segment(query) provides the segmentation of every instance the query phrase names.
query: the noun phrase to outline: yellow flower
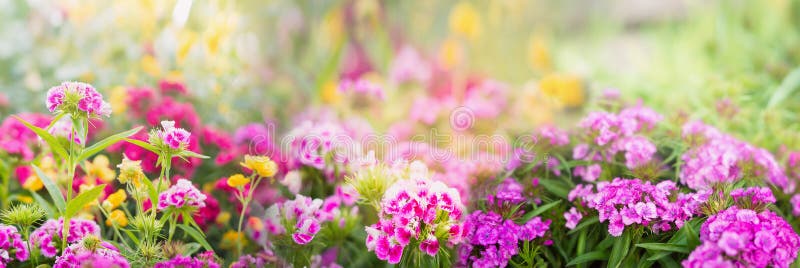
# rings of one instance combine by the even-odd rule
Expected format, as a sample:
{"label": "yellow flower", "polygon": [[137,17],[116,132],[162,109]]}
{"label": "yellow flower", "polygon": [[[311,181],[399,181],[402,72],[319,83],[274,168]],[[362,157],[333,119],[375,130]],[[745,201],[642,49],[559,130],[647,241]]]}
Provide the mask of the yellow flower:
{"label": "yellow flower", "polygon": [[88,176],[93,178],[97,178],[106,183],[113,181],[116,175],[114,171],[109,167],[109,159],[103,155],[99,155],[94,158],[92,162],[86,161],[85,165],[87,170],[86,171]]}
{"label": "yellow flower", "polygon": [[250,179],[241,174],[236,174],[231,176],[227,179],[227,183],[230,187],[234,187],[237,188],[242,187],[251,181],[250,180]]}
{"label": "yellow flower", "polygon": [[537,71],[546,71],[550,69],[551,65],[551,60],[549,50],[546,44],[543,39],[535,36],[533,36],[529,39],[528,50],[528,57],[529,63],[532,68]]}
{"label": "yellow flower", "polygon": [[157,59],[151,55],[146,55],[140,60],[140,64],[143,71],[148,74],[154,77],[159,77],[162,71],[159,63]]}
{"label": "yellow flower", "polygon": [[232,249],[237,248],[238,245],[244,245],[248,242],[247,241],[244,236],[243,233],[234,231],[230,230],[223,234],[222,240],[220,246],[223,249]]}
{"label": "yellow flower", "polygon": [[480,35],[482,31],[481,20],[480,15],[476,9],[469,2],[463,1],[455,6],[451,11],[449,18],[449,26],[451,32],[465,37],[468,39],[473,40],[477,39]]}
{"label": "yellow flower", "polygon": [[117,227],[123,227],[127,226],[128,222],[128,220],[126,214],[122,211],[118,209],[111,212],[105,222],[107,226],[113,226],[115,223]]}
{"label": "yellow flower", "polygon": [[580,81],[579,77],[573,75],[559,74],[548,74],[539,81],[539,89],[544,95],[555,99],[567,107],[577,107],[584,103],[584,94],[581,81]]}
{"label": "yellow flower", "polygon": [[145,175],[142,170],[141,161],[134,161],[124,157],[121,163],[117,166],[120,170],[120,174],[118,178],[120,183],[125,184],[129,182],[133,183],[135,187],[139,187],[141,183],[141,180],[146,179]]}
{"label": "yellow flower", "polygon": [[278,167],[276,163],[266,156],[257,156],[245,155],[245,162],[240,164],[244,167],[254,171],[259,175],[263,177],[271,177],[275,175],[278,171]]}
{"label": "yellow flower", "polygon": [[338,89],[337,84],[332,80],[326,82],[322,85],[321,92],[321,98],[324,103],[329,104],[336,104],[341,100],[341,96]]}
{"label": "yellow flower", "polygon": [[127,194],[125,190],[119,189],[119,190],[112,194],[110,194],[102,204],[105,209],[110,211],[118,207],[123,203],[124,203],[127,198]]}
{"label": "yellow flower", "polygon": [[125,87],[121,86],[117,86],[112,89],[109,99],[110,104],[112,108],[112,112],[115,114],[120,114],[124,113],[127,109],[126,98],[127,100],[127,91]]}
{"label": "yellow flower", "polygon": [[28,196],[18,196],[17,198],[20,202],[28,204],[32,203],[35,200],[32,197]]}
{"label": "yellow flower", "polygon": [[34,192],[42,189],[43,187],[43,183],[40,178],[36,175],[31,174],[25,181],[22,186],[23,188]]}
{"label": "yellow flower", "polygon": [[463,56],[463,49],[461,45],[457,40],[451,38],[447,38],[441,45],[439,52],[439,61],[442,65],[448,69],[450,69],[458,65],[462,62]]}
{"label": "yellow flower", "polygon": [[230,220],[231,219],[231,215],[230,213],[226,211],[223,211],[219,213],[215,220],[217,224],[223,225],[227,224]]}

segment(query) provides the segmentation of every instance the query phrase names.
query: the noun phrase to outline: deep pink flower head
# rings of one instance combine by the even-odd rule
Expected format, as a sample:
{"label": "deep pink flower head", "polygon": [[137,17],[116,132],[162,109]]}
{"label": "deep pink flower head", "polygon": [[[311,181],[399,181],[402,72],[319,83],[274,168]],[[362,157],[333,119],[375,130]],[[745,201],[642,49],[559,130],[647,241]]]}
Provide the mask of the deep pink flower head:
{"label": "deep pink flower head", "polygon": [[[58,220],[51,219],[47,221],[31,233],[30,238],[31,245],[40,249],[41,254],[50,258],[55,257],[58,252],[58,248],[57,247],[62,239],[63,219],[59,218]],[[79,241],[88,235],[100,236],[100,227],[94,221],[78,219],[70,219],[70,226],[67,238],[67,243],[71,244]]]}
{"label": "deep pink flower head", "polygon": [[113,245],[107,242],[101,242],[97,248],[91,249],[84,247],[83,243],[76,243],[67,247],[62,255],[58,256],[53,267],[56,268],[71,268],[94,267],[123,268],[127,268],[131,266],[126,259],[119,252]]}
{"label": "deep pink flower head", "polygon": [[176,184],[165,191],[159,194],[157,206],[158,210],[164,210],[168,208],[180,209],[184,207],[202,208],[206,206],[205,201],[207,197],[202,193],[189,181],[185,179],[179,179]]}
{"label": "deep pink flower head", "polygon": [[53,87],[47,92],[46,104],[50,112],[71,113],[75,116],[97,117],[102,116],[109,116],[111,112],[110,104],[104,101],[102,96],[95,88],[88,84],[79,82],[63,82],[62,84]]}
{"label": "deep pink flower head", "polygon": [[420,54],[413,47],[406,45],[397,52],[391,64],[389,71],[389,79],[395,83],[416,82],[422,84],[426,84],[430,79],[432,74],[430,64],[424,60]]}
{"label": "deep pink flower head", "polygon": [[682,262],[684,267],[706,267],[710,264],[720,264],[715,267],[788,267],[795,259],[800,248],[800,238],[786,221],[776,214],[768,210],[759,212],[734,206],[709,217],[700,229],[700,237],[702,244],[693,251],[688,258]]}
{"label": "deep pink flower head", "polygon": [[4,267],[14,260],[22,262],[27,260],[31,256],[26,243],[18,231],[16,227],[2,224],[0,224],[0,250],[2,250],[4,254],[0,254],[0,266]]}
{"label": "deep pink flower head", "polygon": [[221,266],[216,261],[213,256],[213,251],[208,251],[197,255],[199,256],[196,257],[177,255],[171,259],[157,263],[155,264],[154,268],[173,268],[177,267],[186,268],[220,268]]}

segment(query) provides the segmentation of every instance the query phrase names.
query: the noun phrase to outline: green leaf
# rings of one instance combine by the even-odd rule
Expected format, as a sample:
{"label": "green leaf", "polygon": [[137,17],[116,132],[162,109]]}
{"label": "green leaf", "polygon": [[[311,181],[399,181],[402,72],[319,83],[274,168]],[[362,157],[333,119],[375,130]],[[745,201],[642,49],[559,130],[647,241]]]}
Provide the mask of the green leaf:
{"label": "green leaf", "polygon": [[651,255],[651,256],[647,258],[647,260],[652,261],[656,261],[664,257],[668,256],[672,254],[672,252],[667,251],[663,251]]}
{"label": "green leaf", "polygon": [[213,251],[213,249],[209,243],[208,243],[204,237],[204,235],[193,228],[184,224],[179,224],[178,227],[180,227],[182,230],[193,238],[199,243],[203,246],[203,248],[209,251]]}
{"label": "green leaf", "polygon": [[156,147],[152,145],[147,142],[139,140],[127,138],[123,139],[128,142],[138,146],[149,151],[154,153],[155,154],[159,154],[159,153]]}
{"label": "green leaf", "polygon": [[685,246],[681,246],[672,244],[664,243],[640,243],[635,246],[639,247],[652,250],[663,251],[677,252],[682,253],[687,253],[691,252],[691,250]]}
{"label": "green leaf", "polygon": [[561,198],[566,199],[570,190],[568,187],[559,182],[555,180],[545,179],[540,179],[539,184],[543,186],[546,190]]}
{"label": "green leaf", "polygon": [[608,267],[615,268],[620,267],[623,261],[628,254],[630,248],[631,240],[631,229],[626,229],[620,237],[614,239],[614,242],[612,248],[611,253],[609,257]]}
{"label": "green leaf", "polygon": [[183,150],[178,156],[183,157],[191,157],[196,158],[207,159],[210,157],[198,153],[187,150]]}
{"label": "green leaf", "polygon": [[93,155],[98,153],[108,147],[126,138],[139,132],[143,127],[138,127],[133,129],[110,136],[102,140],[83,150],[77,160],[79,162],[92,156]]}
{"label": "green leaf", "polygon": [[700,223],[699,219],[696,220],[694,219],[685,224],[682,229],[685,229],[686,236],[686,240],[688,248],[692,249],[696,247],[701,243],[699,239],[699,236],[696,230],[695,224],[699,224]]}
{"label": "green leaf", "polygon": [[563,201],[561,200],[557,200],[557,201],[541,206],[526,214],[522,217],[524,223],[528,221],[534,217],[539,215],[548,210],[558,205]]}
{"label": "green leaf", "polygon": [[193,242],[191,243],[184,244],[184,248],[182,254],[182,255],[187,256],[191,256],[201,248],[201,245]]}
{"label": "green leaf", "polygon": [[772,108],[783,102],[787,98],[800,87],[800,68],[796,68],[785,77],[777,89],[773,93],[771,97],[767,106],[768,108]]}
{"label": "green leaf", "polygon": [[64,218],[70,218],[73,216],[85,206],[94,201],[101,195],[105,187],[105,184],[101,184],[81,193],[67,203]]}
{"label": "green leaf", "polygon": [[574,258],[567,263],[567,266],[571,266],[588,262],[593,261],[604,260],[608,260],[609,256],[607,251],[593,251],[581,255]]}
{"label": "green leaf", "polygon": [[139,246],[140,242],[140,241],[137,235],[133,233],[134,232],[128,229],[120,228],[131,240],[132,241],[133,241],[136,246]]}
{"label": "green leaf", "polygon": [[46,142],[53,152],[54,152],[58,155],[63,159],[68,159],[68,153],[59,142],[57,138],[49,133],[45,130],[34,125],[15,115],[11,117],[13,117],[19,121],[29,129],[35,133]]}
{"label": "green leaf", "polygon": [[51,178],[48,177],[40,168],[33,164],[32,166],[37,175],[42,181],[44,185],[52,199],[55,205],[59,212],[63,213],[66,207],[64,197],[60,189]]}
{"label": "green leaf", "polygon": [[599,222],[599,218],[596,216],[592,216],[581,222],[572,230],[571,230],[566,234],[570,235],[583,229],[594,224]]}
{"label": "green leaf", "polygon": [[142,181],[148,188],[148,195],[152,203],[153,202],[157,202],[158,200],[158,191],[151,181],[147,178],[143,178]]}

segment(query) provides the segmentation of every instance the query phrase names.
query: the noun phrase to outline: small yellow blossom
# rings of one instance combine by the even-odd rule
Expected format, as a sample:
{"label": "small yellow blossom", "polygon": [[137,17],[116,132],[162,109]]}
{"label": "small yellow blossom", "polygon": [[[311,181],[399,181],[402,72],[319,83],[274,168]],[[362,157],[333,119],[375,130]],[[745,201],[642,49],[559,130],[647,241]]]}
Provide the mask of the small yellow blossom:
{"label": "small yellow blossom", "polygon": [[32,197],[28,196],[18,196],[17,198],[20,202],[28,204],[33,203],[34,199]]}
{"label": "small yellow blossom", "polygon": [[533,69],[536,71],[545,71],[550,70],[551,66],[551,59],[549,50],[545,41],[541,38],[536,36],[532,36],[529,40],[528,47],[528,60],[531,67]]}
{"label": "small yellow blossom", "polygon": [[248,227],[253,230],[256,231],[260,231],[264,230],[265,227],[263,222],[260,218],[251,216],[251,217],[248,218],[247,223]]}
{"label": "small yellow blossom", "polygon": [[448,69],[451,69],[456,66],[460,65],[463,60],[464,54],[463,49],[461,45],[456,39],[448,38],[441,44],[438,57],[439,61],[442,65]]}
{"label": "small yellow blossom", "polygon": [[259,176],[266,177],[271,177],[275,175],[278,171],[278,167],[276,163],[266,156],[257,156],[245,155],[245,162],[241,163],[242,166],[249,169],[255,171]]}
{"label": "small yellow blossom", "polygon": [[40,178],[36,175],[32,173],[25,181],[22,186],[24,189],[32,191],[38,191],[42,189],[43,187],[43,183]]}
{"label": "small yellow blossom", "polygon": [[231,176],[227,179],[227,183],[230,187],[234,187],[237,188],[242,187],[251,181],[250,180],[250,179],[241,174],[236,174]]}
{"label": "small yellow blossom", "polygon": [[179,64],[182,64],[188,55],[191,50],[197,39],[197,34],[190,30],[186,30],[178,33],[178,45],[176,55],[176,59]]}
{"label": "small yellow blossom", "polygon": [[223,234],[222,240],[219,248],[226,249],[234,249],[241,245],[246,245],[247,241],[244,236],[243,233],[230,230]]}
{"label": "small yellow blossom", "polygon": [[224,225],[228,223],[230,221],[231,217],[231,213],[230,213],[226,211],[221,211],[217,216],[215,221],[217,224]]}
{"label": "small yellow blossom", "polygon": [[146,178],[141,166],[141,161],[134,161],[124,157],[121,163],[116,166],[120,169],[120,173],[117,179],[118,179],[120,183],[125,184],[129,182],[133,183],[135,187],[139,187],[142,180]]}
{"label": "small yellow blossom", "polygon": [[480,35],[482,31],[481,20],[480,15],[473,5],[466,1],[462,1],[455,6],[452,10],[449,17],[449,26],[451,32],[462,36],[468,39],[473,40],[477,39]]}
{"label": "small yellow blossom", "polygon": [[571,108],[580,106],[584,101],[584,94],[581,81],[579,77],[573,75],[561,74],[549,74],[542,78],[539,83],[539,90],[546,96],[556,99],[563,105]]}
{"label": "small yellow blossom", "polygon": [[112,210],[118,207],[123,203],[124,203],[127,198],[127,194],[125,190],[119,189],[114,193],[109,195],[106,199],[102,204],[105,210]]}
{"label": "small yellow blossom", "polygon": [[322,101],[327,104],[338,104],[341,99],[341,95],[339,92],[337,84],[332,80],[322,83],[320,94]]}
{"label": "small yellow blossom", "polygon": [[117,210],[113,210],[109,215],[105,222],[107,226],[113,226],[115,223],[117,227],[123,227],[127,226],[128,222],[128,220],[126,214],[122,211],[118,209]]}
{"label": "small yellow blossom", "polygon": [[157,59],[151,55],[146,55],[140,60],[140,64],[143,71],[151,76],[156,77],[160,76],[160,75],[162,71],[159,63]]}
{"label": "small yellow blossom", "polygon": [[110,104],[112,108],[112,113],[116,114],[120,114],[124,113],[127,109],[126,98],[127,100],[127,91],[125,87],[121,86],[115,86],[111,91],[109,99]]}
{"label": "small yellow blossom", "polygon": [[86,169],[87,176],[92,178],[96,178],[106,183],[113,181],[116,175],[114,171],[109,166],[109,159],[104,155],[97,155],[92,162],[86,161],[85,165]]}

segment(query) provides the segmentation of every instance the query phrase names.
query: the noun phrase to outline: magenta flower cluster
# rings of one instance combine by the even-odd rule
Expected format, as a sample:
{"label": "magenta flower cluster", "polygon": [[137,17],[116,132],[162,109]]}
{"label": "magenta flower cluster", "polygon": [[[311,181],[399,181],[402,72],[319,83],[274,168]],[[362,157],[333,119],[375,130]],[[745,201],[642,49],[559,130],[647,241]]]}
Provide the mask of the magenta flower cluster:
{"label": "magenta flower cluster", "polygon": [[[296,199],[274,204],[267,209],[264,221],[267,231],[274,235],[286,234],[287,230],[292,233],[292,238],[295,243],[302,245],[310,243],[321,228],[324,219],[329,218],[324,216],[325,213],[321,210],[324,201],[320,199],[314,199],[299,194],[294,198]],[[283,224],[288,222],[288,226]]]}
{"label": "magenta flower cluster", "polygon": [[544,237],[549,228],[550,220],[542,221],[540,217],[536,217],[524,224],[518,224],[510,219],[505,219],[500,215],[492,211],[475,211],[469,216],[464,225],[464,234],[466,242],[459,249],[459,264],[471,267],[505,267],[510,259],[518,253],[519,243],[525,241],[530,241],[534,239]]}
{"label": "magenta flower cluster", "polygon": [[[294,168],[301,166],[309,166],[321,170],[325,169],[328,163],[326,157],[351,138],[338,124],[331,123],[315,124],[310,121],[306,121],[294,129],[287,135],[291,141],[290,149],[292,160],[289,164]],[[347,163],[347,158],[340,154],[332,154],[332,161],[339,163]]]}
{"label": "magenta flower cluster", "polygon": [[717,214],[710,216],[702,226],[700,233],[701,245],[694,250],[682,263],[684,267],[789,267],[795,259],[800,248],[800,238],[783,218],[772,212],[767,210],[760,212],[748,209],[743,209],[733,206]]}
{"label": "magenta flower cluster", "polygon": [[[171,148],[177,150],[181,149],[185,149],[189,143],[191,134],[186,130],[182,128],[175,128],[175,121],[161,121],[162,129],[155,132],[158,139]],[[155,140],[151,137],[151,142]]]}
{"label": "magenta flower cluster", "polygon": [[123,268],[131,267],[126,258],[119,253],[118,249],[108,242],[101,242],[99,246],[93,249],[87,248],[81,243],[76,243],[67,247],[62,255],[58,256],[53,267],[54,268],[71,268],[94,267]]}
{"label": "magenta flower cluster", "polygon": [[[445,243],[456,244],[461,240],[463,233],[463,227],[460,221],[463,211],[461,200],[457,190],[437,181],[432,181],[426,178],[416,178],[396,182],[385,192],[381,204],[378,223],[366,228],[367,235],[366,246],[369,251],[374,251],[378,258],[396,264],[400,262],[403,252],[408,245],[416,245],[421,252],[430,256],[436,256],[440,247]],[[424,173],[414,173],[411,177],[417,177]]]}
{"label": "magenta flower cluster", "polygon": [[[579,185],[570,192],[568,197],[571,202],[579,198],[581,204],[598,212],[600,222],[608,222],[608,231],[613,236],[620,236],[626,226],[636,225],[649,226],[654,232],[669,231],[673,225],[677,228],[682,227],[684,223],[698,213],[699,208],[708,198],[708,192],[689,193],[679,193],[676,184],[671,181],[663,181],[655,185],[648,181],[644,182],[639,179],[627,179],[617,178],[610,182],[605,181],[597,183],[597,191],[593,193],[591,185]],[[577,224],[574,219],[567,223],[571,225]],[[574,218],[578,217],[571,213],[570,217]]]}
{"label": "magenta flower cluster", "polygon": [[746,188],[739,188],[732,190],[729,194],[734,200],[736,204],[743,208],[755,207],[761,204],[772,204],[776,202],[776,199],[771,190],[767,187],[750,187]]}
{"label": "magenta flower cluster", "polygon": [[683,163],[680,170],[680,178],[682,183],[693,189],[709,189],[714,183],[725,182],[734,182],[746,177],[761,178],[773,185],[783,188],[787,192],[792,192],[795,187],[794,182],[789,180],[771,153],[761,148],[756,147],[725,134],[710,126],[706,125],[699,121],[693,121],[683,125],[683,137],[693,146],[681,156]]}
{"label": "magenta flower cluster", "polygon": [[[62,217],[57,220],[51,219],[47,221],[31,233],[30,240],[32,246],[40,249],[42,255],[50,258],[55,257],[58,252],[58,246],[63,238],[62,233],[64,221]],[[67,243],[71,244],[79,241],[88,235],[100,236],[100,228],[95,221],[79,219],[70,219],[69,231],[67,237]]]}
{"label": "magenta flower cluster", "polygon": [[[655,145],[646,137],[642,134],[654,128],[663,117],[649,108],[641,106],[634,106],[622,110],[617,114],[605,112],[594,112],[589,114],[579,123],[579,127],[586,131],[588,142],[576,145],[573,149],[573,158],[575,159],[595,162],[612,161],[619,152],[624,154],[626,167],[632,170],[650,163],[654,158],[656,151]],[[593,182],[600,176],[602,169],[600,165],[595,163],[587,166],[579,166],[575,168],[575,173],[586,181]]]}
{"label": "magenta flower cluster", "polygon": [[160,211],[170,208],[179,209],[186,207],[195,208],[202,208],[206,206],[205,201],[207,196],[201,192],[189,181],[185,179],[179,179],[176,184],[165,191],[159,194],[157,208]]}
{"label": "magenta flower cluster", "polygon": [[0,254],[0,267],[6,267],[11,262],[15,260],[22,262],[27,260],[30,256],[30,252],[25,241],[23,239],[16,227],[2,224],[0,224],[0,250],[3,254]]}
{"label": "magenta flower cluster", "polygon": [[196,257],[177,255],[171,259],[161,262],[155,264],[153,268],[172,268],[176,267],[189,268],[219,268],[222,266],[214,260],[214,255],[213,251],[207,251],[200,254]]}
{"label": "magenta flower cluster", "polygon": [[[105,116],[109,116],[111,112],[110,104],[104,101],[102,96],[95,88],[88,84],[79,82],[63,82],[62,84],[50,88],[47,94],[46,104],[50,112],[78,112],[88,117]],[[78,110],[72,110],[76,108]]]}

